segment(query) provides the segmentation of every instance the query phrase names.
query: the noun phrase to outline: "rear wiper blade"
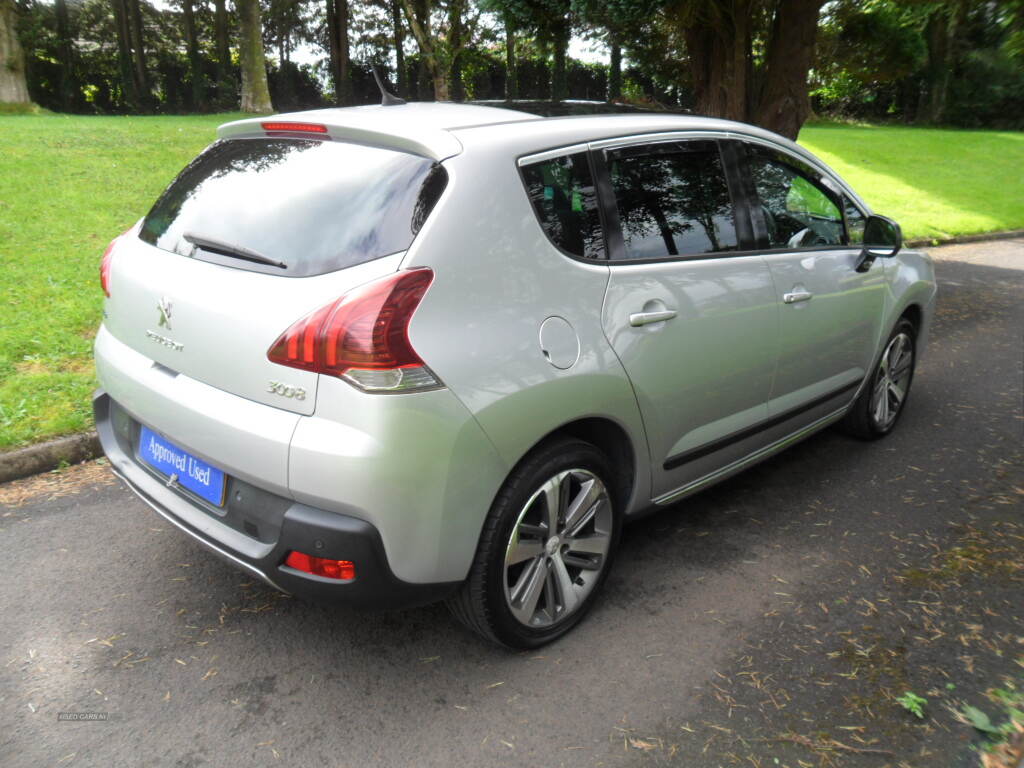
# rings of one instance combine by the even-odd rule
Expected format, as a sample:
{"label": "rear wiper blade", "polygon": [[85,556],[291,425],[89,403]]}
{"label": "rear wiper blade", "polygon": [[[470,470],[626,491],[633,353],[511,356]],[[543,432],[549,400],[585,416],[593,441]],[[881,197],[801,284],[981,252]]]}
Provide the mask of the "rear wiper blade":
{"label": "rear wiper blade", "polygon": [[193,233],[187,232],[182,236],[186,241],[202,249],[221,255],[250,261],[284,269],[288,268],[286,264],[245,248]]}

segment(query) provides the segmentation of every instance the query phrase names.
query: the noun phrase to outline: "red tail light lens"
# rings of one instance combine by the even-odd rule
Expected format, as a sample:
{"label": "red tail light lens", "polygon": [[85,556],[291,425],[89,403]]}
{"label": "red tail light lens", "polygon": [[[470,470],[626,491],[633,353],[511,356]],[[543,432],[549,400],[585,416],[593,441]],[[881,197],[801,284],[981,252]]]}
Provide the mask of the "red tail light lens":
{"label": "red tail light lens", "polygon": [[361,286],[296,322],[280,336],[268,351],[268,358],[275,363],[342,378],[365,392],[400,392],[441,386],[439,382],[412,347],[408,337],[409,322],[433,278],[433,271],[425,268],[395,273]]}
{"label": "red tail light lens", "polygon": [[322,558],[305,554],[297,551],[291,551],[285,562],[286,566],[308,573],[328,578],[343,580],[351,580],[356,578],[355,564],[351,561]]}
{"label": "red tail light lens", "polygon": [[121,238],[131,230],[129,229],[111,241],[105,250],[102,257],[99,270],[101,287],[106,297],[111,297],[110,285],[112,261],[115,247]]}

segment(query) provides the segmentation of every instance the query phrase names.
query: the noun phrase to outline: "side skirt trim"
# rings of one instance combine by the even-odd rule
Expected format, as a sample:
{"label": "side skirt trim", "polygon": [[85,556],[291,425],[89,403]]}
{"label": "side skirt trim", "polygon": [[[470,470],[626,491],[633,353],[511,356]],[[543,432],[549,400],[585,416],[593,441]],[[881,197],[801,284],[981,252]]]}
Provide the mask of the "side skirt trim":
{"label": "side skirt trim", "polygon": [[717,481],[790,446],[842,417],[850,407],[847,405],[817,420],[806,427],[724,467],[654,499],[653,503],[660,506],[668,505]]}
{"label": "side skirt trim", "polygon": [[779,425],[790,419],[824,404],[831,400],[860,387],[862,381],[858,380],[801,405],[744,429],[666,459],[663,465],[664,470],[670,470],[723,449],[734,443],[747,439],[763,431]]}

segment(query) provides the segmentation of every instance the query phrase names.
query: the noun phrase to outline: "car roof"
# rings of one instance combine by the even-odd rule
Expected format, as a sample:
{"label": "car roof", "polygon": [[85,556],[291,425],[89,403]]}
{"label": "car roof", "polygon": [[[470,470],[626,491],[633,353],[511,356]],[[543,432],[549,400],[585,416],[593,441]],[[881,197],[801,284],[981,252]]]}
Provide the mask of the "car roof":
{"label": "car roof", "polygon": [[[501,152],[516,158],[572,145],[631,136],[686,131],[723,133],[768,141],[798,155],[837,180],[851,193],[850,187],[820,160],[802,147],[776,134],[749,124],[688,114],[643,111],[614,114],[594,114],[544,117],[515,109],[452,102],[413,102],[386,106],[380,105],[321,109],[245,119],[225,124],[218,128],[218,138],[236,138],[268,135],[262,123],[312,123],[325,127],[331,139],[362,143],[410,152],[441,161],[466,152],[482,151]],[[298,132],[279,131],[276,135],[301,136]],[[502,102],[518,106],[520,102]]]}

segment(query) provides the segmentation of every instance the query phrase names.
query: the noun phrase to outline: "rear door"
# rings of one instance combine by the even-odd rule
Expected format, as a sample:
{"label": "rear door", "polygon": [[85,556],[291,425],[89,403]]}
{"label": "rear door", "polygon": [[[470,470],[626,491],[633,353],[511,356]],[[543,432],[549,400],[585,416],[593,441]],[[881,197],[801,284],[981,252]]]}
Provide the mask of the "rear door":
{"label": "rear door", "polygon": [[799,157],[767,144],[745,143],[743,177],[748,181],[757,200],[752,209],[754,226],[774,283],[780,325],[778,367],[769,406],[771,417],[786,420],[795,430],[837,410],[851,400],[870,365],[879,340],[886,286],[883,259],[862,273],[856,270],[861,250],[863,214],[843,193],[838,184]]}
{"label": "rear door", "polygon": [[434,161],[407,153],[343,142],[263,136],[219,141],[194,160],[165,191],[140,226],[117,241],[111,262],[111,294],[105,306],[105,326],[116,338],[140,352],[171,375],[182,374],[242,397],[302,414],[314,413],[318,374],[271,363],[266,354],[277,338],[296,321],[352,288],[394,270],[444,187],[445,173]]}
{"label": "rear door", "polygon": [[609,233],[610,277],[602,319],[607,336],[631,379],[643,417],[653,465],[653,494],[657,498],[757,449],[765,439],[756,426],[766,420],[777,346],[777,315],[772,278],[763,258],[740,250],[751,238],[750,222],[727,181],[720,141],[712,139],[682,138],[614,146],[594,145]]}

